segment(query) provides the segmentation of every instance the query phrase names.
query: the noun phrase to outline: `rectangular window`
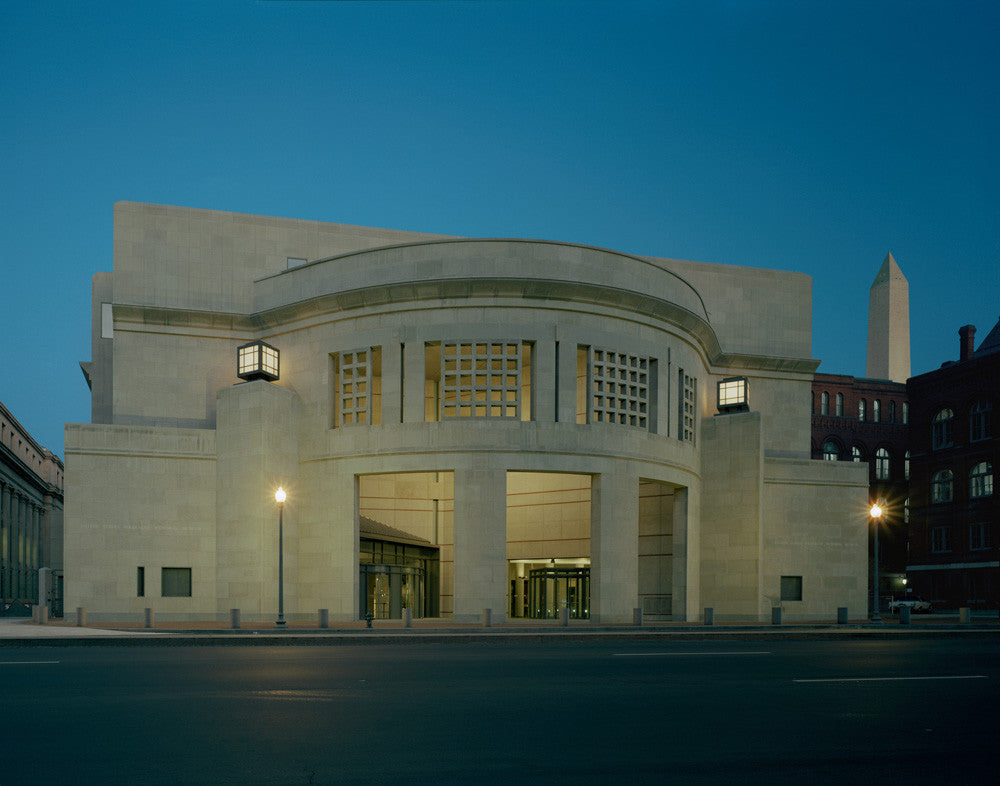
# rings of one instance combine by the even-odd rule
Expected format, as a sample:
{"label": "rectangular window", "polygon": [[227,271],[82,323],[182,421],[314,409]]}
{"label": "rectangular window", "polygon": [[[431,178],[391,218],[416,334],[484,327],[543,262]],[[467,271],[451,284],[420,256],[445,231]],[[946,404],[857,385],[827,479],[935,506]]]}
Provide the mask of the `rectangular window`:
{"label": "rectangular window", "polygon": [[381,347],[370,347],[335,353],[331,356],[334,397],[332,422],[334,427],[354,425],[381,425]]}
{"label": "rectangular window", "polygon": [[191,597],[191,568],[163,567],[161,574],[161,597]]}
{"label": "rectangular window", "polygon": [[951,526],[940,526],[932,528],[932,552],[938,553],[951,551]]}
{"label": "rectangular window", "polygon": [[679,386],[683,391],[683,397],[681,403],[681,420],[679,437],[684,441],[694,444],[696,440],[697,382],[696,378],[686,375],[682,369],[678,369],[678,378]]}
{"label": "rectangular window", "polygon": [[970,525],[970,532],[969,536],[970,550],[982,550],[989,549],[991,545],[990,532],[987,523],[974,523]]}
{"label": "rectangular window", "polygon": [[802,601],[802,576],[780,576],[780,587],[781,601]]}
{"label": "rectangular window", "polygon": [[646,430],[649,426],[650,380],[650,360],[645,357],[599,349],[590,348],[589,357],[590,373],[590,421],[636,426]]}
{"label": "rectangular window", "polygon": [[145,584],[144,567],[137,567],[137,597],[145,597]]}
{"label": "rectangular window", "polygon": [[478,342],[445,342],[428,344],[426,350],[427,391],[428,399],[427,417],[431,420],[441,420],[463,418],[489,418],[519,420],[531,420],[531,389],[532,343],[520,341],[482,341]]}

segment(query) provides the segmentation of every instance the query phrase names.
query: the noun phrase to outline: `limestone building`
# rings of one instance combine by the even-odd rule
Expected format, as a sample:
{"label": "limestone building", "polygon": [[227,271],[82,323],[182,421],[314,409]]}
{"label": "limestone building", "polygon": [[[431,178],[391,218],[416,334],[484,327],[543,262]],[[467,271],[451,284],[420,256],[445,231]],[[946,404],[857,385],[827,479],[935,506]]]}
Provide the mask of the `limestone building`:
{"label": "limestone building", "polygon": [[[31,615],[30,605],[42,603],[58,614],[60,610],[62,578],[63,463],[54,453],[39,445],[8,409],[0,402],[0,615]],[[45,598],[39,598],[38,570],[44,567],[52,569],[52,579]]]}
{"label": "limestone building", "polygon": [[[282,590],[286,619],[311,618],[326,608],[332,620],[413,615],[476,620],[487,607],[497,619],[570,615],[604,621],[630,620],[636,606],[655,619],[697,620],[708,606],[719,619],[770,619],[772,606],[782,604],[786,619],[833,618],[839,605],[865,613],[868,473],[863,465],[810,459],[811,280],[801,274],[647,257],[562,242],[455,237],[126,202],[115,205],[113,271],[93,277],[93,358],[84,367],[93,395],[92,423],[66,425],[66,594],[68,607],[85,606],[91,619],[134,618],[149,606],[162,618],[224,618],[237,607],[245,619],[275,619],[279,592],[279,514],[282,537]],[[289,494],[280,510],[273,493],[280,486]]]}

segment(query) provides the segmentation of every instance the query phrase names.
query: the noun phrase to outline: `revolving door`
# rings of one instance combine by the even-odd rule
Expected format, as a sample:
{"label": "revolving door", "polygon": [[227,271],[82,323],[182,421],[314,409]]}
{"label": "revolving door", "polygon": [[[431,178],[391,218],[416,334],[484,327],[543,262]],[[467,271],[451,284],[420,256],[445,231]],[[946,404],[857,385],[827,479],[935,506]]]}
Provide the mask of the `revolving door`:
{"label": "revolving door", "polygon": [[558,619],[564,606],[568,608],[570,618],[579,619],[589,619],[590,585],[590,567],[575,567],[551,566],[529,570],[528,597],[529,617]]}

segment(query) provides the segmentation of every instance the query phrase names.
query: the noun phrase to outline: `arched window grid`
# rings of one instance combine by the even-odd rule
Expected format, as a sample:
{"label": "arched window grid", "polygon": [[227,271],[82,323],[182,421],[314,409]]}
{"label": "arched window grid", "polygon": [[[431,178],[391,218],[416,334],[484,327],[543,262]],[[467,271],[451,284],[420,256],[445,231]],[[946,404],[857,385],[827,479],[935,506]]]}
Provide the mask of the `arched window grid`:
{"label": "arched window grid", "polygon": [[980,498],[992,496],[993,492],[993,476],[992,465],[986,460],[975,465],[970,472],[969,480],[970,498]]}
{"label": "arched window grid", "polygon": [[933,449],[939,449],[950,447],[953,443],[953,430],[954,412],[949,408],[941,408],[934,416],[932,422],[932,445]]}
{"label": "arched window grid", "polygon": [[851,460],[855,463],[859,463],[863,461],[863,454],[861,448],[856,445],[851,448]]}
{"label": "arched window grid", "polygon": [[948,503],[952,501],[953,479],[953,472],[947,468],[934,473],[931,480],[931,495],[933,504],[937,504]]}
{"label": "arched window grid", "polygon": [[823,460],[828,461],[838,461],[840,456],[840,449],[836,442],[832,440],[828,440],[824,442],[822,450],[823,454]]}

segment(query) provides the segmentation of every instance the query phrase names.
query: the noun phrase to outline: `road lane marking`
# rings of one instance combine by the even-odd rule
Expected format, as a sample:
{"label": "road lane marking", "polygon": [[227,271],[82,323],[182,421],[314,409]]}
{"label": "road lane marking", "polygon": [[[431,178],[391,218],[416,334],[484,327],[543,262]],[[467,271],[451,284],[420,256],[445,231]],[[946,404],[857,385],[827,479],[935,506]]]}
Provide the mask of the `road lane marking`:
{"label": "road lane marking", "polygon": [[46,660],[44,661],[0,661],[0,665],[28,665],[51,664],[58,664],[59,660]]}
{"label": "road lane marking", "polygon": [[940,676],[920,676],[898,677],[855,677],[833,678],[805,679],[792,679],[796,683],[831,683],[854,682],[876,682],[909,681],[952,680],[981,679],[989,679],[988,675],[944,675]]}
{"label": "road lane marking", "polygon": [[771,651],[744,651],[722,652],[700,651],[693,651],[691,652],[668,652],[612,653],[612,657],[640,657],[663,656],[736,656],[759,655],[770,655]]}

